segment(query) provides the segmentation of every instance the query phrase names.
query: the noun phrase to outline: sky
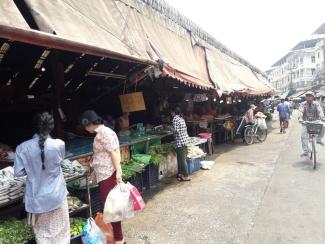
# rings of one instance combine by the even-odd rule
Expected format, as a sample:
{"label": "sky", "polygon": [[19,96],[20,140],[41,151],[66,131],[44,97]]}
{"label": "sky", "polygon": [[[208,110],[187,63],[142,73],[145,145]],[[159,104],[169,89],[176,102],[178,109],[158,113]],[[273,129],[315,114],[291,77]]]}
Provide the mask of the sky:
{"label": "sky", "polygon": [[289,50],[299,42],[306,39],[323,23],[325,23],[325,0],[199,0],[165,0],[170,4],[192,20],[226,46],[260,69],[264,71],[286,54]]}

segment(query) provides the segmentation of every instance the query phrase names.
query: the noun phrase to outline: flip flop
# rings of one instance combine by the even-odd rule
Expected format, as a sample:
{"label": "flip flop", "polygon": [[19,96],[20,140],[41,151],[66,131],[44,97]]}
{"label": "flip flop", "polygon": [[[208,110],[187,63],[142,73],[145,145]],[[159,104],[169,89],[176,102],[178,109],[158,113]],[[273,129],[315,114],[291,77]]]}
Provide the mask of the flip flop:
{"label": "flip flop", "polygon": [[181,181],[191,181],[191,179],[189,178],[186,179],[185,177],[181,177],[180,180]]}

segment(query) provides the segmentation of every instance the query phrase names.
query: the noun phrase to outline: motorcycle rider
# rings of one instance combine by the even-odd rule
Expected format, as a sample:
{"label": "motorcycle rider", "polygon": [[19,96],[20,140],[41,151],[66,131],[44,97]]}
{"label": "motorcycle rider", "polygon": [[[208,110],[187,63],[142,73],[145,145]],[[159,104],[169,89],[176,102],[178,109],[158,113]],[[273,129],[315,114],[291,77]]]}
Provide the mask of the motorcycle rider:
{"label": "motorcycle rider", "polygon": [[[313,92],[308,91],[305,94],[306,101],[301,103],[299,109],[299,116],[298,118],[300,123],[302,123],[308,121],[321,121],[319,120],[325,121],[324,113],[322,108],[320,104],[318,102],[314,101],[315,96]],[[302,127],[301,138],[303,153],[301,156],[307,156],[310,151],[309,144],[309,135],[306,127],[303,123]],[[323,128],[321,132],[317,137],[317,143],[323,146],[325,145],[322,141],[325,132],[325,128],[323,125]]]}

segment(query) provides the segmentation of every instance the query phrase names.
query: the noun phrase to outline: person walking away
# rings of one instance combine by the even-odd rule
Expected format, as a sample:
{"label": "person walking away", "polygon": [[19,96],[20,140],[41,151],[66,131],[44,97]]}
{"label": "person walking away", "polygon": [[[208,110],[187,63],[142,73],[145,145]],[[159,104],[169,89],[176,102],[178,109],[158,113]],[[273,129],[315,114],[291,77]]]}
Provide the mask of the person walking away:
{"label": "person walking away", "polygon": [[33,138],[20,144],[16,149],[16,154],[14,164],[14,171],[15,177],[27,176],[24,199],[26,212],[31,216],[33,228],[37,244],[55,244],[59,243],[66,244],[70,243],[70,228],[68,207],[67,198],[68,193],[60,163],[65,158],[65,144],[62,140],[50,138],[50,134],[54,127],[54,119],[49,113],[45,112],[36,116],[34,122],[36,133]]}
{"label": "person walking away", "polygon": [[[98,116],[96,112],[92,110],[88,110],[83,113],[81,117],[81,123],[84,128],[90,133],[95,133],[96,135],[94,139],[93,148],[93,159],[90,165],[94,172],[96,177],[97,183],[99,184],[100,196],[101,201],[103,206],[109,193],[118,183],[122,182],[122,175],[120,149],[118,138],[115,132],[111,129],[103,124],[103,119]],[[123,237],[121,221],[112,223],[115,241],[117,244],[121,243],[125,243]]]}
{"label": "person walking away", "polygon": [[288,127],[289,125],[289,121],[288,120],[290,120],[292,113],[292,108],[291,103],[290,103],[288,98],[285,98],[284,100],[284,104],[287,105],[288,109],[288,115],[287,119],[288,119],[287,121],[288,123]]}
{"label": "person walking away", "polygon": [[185,121],[182,117],[181,114],[181,109],[177,107],[171,110],[171,115],[173,118],[172,123],[174,135],[176,142],[177,164],[178,162],[178,172],[177,179],[181,181],[190,181],[188,170],[187,161],[186,162],[187,152],[187,145],[189,142],[189,138]]}
{"label": "person walking away", "polygon": [[[312,92],[306,92],[305,97],[306,101],[305,101],[300,104],[299,111],[299,116],[298,118],[300,123],[302,123],[308,121],[310,122],[325,121],[324,112],[321,106],[318,102],[314,101],[314,93]],[[302,124],[301,139],[303,154],[300,156],[306,156],[310,153],[309,142],[309,135],[307,131],[306,125]],[[325,132],[325,128],[323,125],[323,128],[321,132],[317,137],[317,143],[323,146],[325,145],[322,141]]]}
{"label": "person walking away", "polygon": [[288,108],[287,104],[286,104],[284,99],[281,99],[281,101],[279,105],[277,106],[277,110],[279,114],[280,128],[280,133],[286,133],[286,129],[288,126],[289,106]]}

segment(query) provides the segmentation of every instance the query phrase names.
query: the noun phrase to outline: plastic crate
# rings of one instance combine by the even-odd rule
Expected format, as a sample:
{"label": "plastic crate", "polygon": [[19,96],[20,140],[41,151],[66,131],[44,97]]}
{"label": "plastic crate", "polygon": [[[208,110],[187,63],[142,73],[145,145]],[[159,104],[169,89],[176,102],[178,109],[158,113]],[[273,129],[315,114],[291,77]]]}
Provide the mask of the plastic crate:
{"label": "plastic crate", "polygon": [[307,130],[309,134],[313,134],[317,135],[320,134],[323,127],[323,124],[317,123],[306,123]]}
{"label": "plastic crate", "polygon": [[186,159],[188,168],[188,171],[190,175],[200,170],[202,157],[198,157],[200,158],[188,158]]}
{"label": "plastic crate", "polygon": [[153,187],[158,185],[159,181],[159,165],[152,164],[148,164],[150,165],[147,165],[144,172],[143,173],[143,184],[144,188],[149,189]]}
{"label": "plastic crate", "polygon": [[127,180],[129,182],[134,186],[137,188],[140,193],[143,192],[143,176],[142,174],[144,173],[135,173],[137,174]]}

